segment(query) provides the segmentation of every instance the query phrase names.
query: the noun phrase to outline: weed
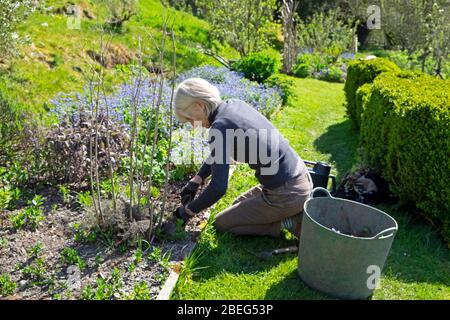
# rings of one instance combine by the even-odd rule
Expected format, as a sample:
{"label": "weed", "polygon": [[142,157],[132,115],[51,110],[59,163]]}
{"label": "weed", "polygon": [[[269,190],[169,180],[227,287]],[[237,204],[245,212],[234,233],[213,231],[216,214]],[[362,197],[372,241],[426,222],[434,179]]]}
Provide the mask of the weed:
{"label": "weed", "polygon": [[5,187],[0,187],[0,210],[3,209],[13,209],[18,200],[20,199],[21,193],[20,189],[16,188],[13,188],[9,186],[3,186]]}
{"label": "weed", "polygon": [[87,208],[91,206],[92,205],[92,201],[91,194],[89,191],[84,191],[86,192],[79,192],[77,195],[77,203],[83,208]]}
{"label": "weed", "polygon": [[157,247],[155,247],[152,252],[148,257],[149,260],[157,263],[165,269],[166,271],[170,269],[170,263],[171,252],[169,251],[163,253],[161,248]]}
{"label": "weed", "polygon": [[63,203],[68,204],[71,200],[70,190],[67,186],[61,185],[59,186],[59,190],[61,194],[63,201]]}
{"label": "weed", "polygon": [[44,220],[43,209],[42,211],[43,200],[43,196],[37,195],[30,201],[28,201],[28,207],[20,211],[16,214],[9,217],[14,229],[16,230],[24,228],[29,228],[34,231],[38,226],[40,222]]}
{"label": "weed", "polygon": [[74,241],[80,243],[94,243],[97,239],[97,229],[87,230],[84,228],[78,223],[73,223],[72,228],[74,232]]}
{"label": "weed", "polygon": [[132,272],[134,271],[136,267],[142,260],[143,253],[143,249],[142,246],[144,242],[148,244],[148,242],[140,238],[138,240],[138,245],[136,251],[134,255],[134,259],[132,263],[130,265],[128,270],[130,271],[128,272]]}
{"label": "weed", "polygon": [[151,298],[151,294],[146,282],[143,281],[139,281],[141,282],[135,284],[133,290],[133,292],[128,296],[127,297],[128,300],[150,300]]}
{"label": "weed", "polygon": [[86,262],[79,256],[77,251],[75,249],[71,248],[64,248],[61,253],[61,261],[66,264],[76,265],[77,266],[82,270],[86,268]]}
{"label": "weed", "polygon": [[95,264],[97,267],[101,265],[104,261],[104,258],[99,254],[97,254],[95,258]]}
{"label": "weed", "polygon": [[1,274],[0,277],[0,296],[7,296],[13,294],[13,293],[17,286],[16,282],[10,280],[9,275],[5,274]]}
{"label": "weed", "polygon": [[83,288],[81,295],[81,299],[86,300],[110,300],[114,298],[119,298],[120,294],[119,290],[123,287],[123,282],[121,274],[119,268],[115,268],[110,278],[106,280],[100,277],[97,278],[96,282],[97,288],[94,290],[90,284]]}
{"label": "weed", "polygon": [[29,254],[31,259],[38,258],[39,258],[42,252],[43,246],[40,242],[36,244],[28,251],[28,255]]}
{"label": "weed", "polygon": [[45,278],[45,274],[46,270],[44,260],[41,258],[36,258],[31,261],[31,263],[26,266],[22,269],[22,273],[24,277],[29,279],[31,280],[33,285],[39,285],[46,284]]}
{"label": "weed", "polygon": [[5,238],[0,238],[0,247],[4,247],[4,246],[6,247],[8,243],[8,240]]}

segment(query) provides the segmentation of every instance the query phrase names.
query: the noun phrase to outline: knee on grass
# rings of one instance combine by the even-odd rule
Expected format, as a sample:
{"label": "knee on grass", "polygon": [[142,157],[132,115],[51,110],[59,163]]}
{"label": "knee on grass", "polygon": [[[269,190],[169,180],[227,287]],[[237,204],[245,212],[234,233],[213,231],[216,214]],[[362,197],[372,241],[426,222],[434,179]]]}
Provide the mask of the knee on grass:
{"label": "knee on grass", "polygon": [[217,231],[222,232],[226,232],[230,230],[231,228],[231,227],[227,225],[221,215],[217,215],[214,222],[214,227],[215,227]]}

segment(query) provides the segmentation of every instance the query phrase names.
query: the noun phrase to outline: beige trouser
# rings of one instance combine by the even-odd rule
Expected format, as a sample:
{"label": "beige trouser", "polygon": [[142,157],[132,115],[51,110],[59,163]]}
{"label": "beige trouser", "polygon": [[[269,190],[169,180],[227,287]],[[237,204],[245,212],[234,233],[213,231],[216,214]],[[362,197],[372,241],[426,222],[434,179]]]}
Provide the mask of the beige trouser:
{"label": "beige trouser", "polygon": [[287,217],[293,216],[302,212],[304,204],[312,190],[313,185],[309,172],[298,177],[287,181],[280,187],[273,189],[269,189],[265,188],[261,185],[255,187],[242,194],[234,201],[232,206],[217,214],[215,220],[215,226],[217,230],[224,232],[229,232],[240,235],[267,235],[275,237],[280,236],[281,226],[281,220]]}

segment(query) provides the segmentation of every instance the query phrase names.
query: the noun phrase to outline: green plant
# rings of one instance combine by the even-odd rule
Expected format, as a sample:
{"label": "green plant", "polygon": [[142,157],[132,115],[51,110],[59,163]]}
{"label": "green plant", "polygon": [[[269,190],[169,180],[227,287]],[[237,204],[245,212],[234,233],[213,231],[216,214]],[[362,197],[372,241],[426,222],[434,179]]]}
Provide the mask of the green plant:
{"label": "green plant", "polygon": [[283,103],[283,105],[287,104],[289,100],[293,95],[294,89],[293,90],[294,84],[294,83],[291,78],[285,75],[281,74],[273,74],[263,82],[266,86],[280,89]]}
{"label": "green plant", "polygon": [[63,201],[63,203],[67,204],[69,203],[71,198],[70,191],[69,187],[64,185],[60,185],[59,188],[59,190],[61,194]]}
{"label": "green plant", "polygon": [[237,61],[232,65],[233,69],[237,71],[242,72],[247,79],[255,81],[262,83],[263,82],[272,75],[278,72],[281,66],[279,54],[267,51],[259,52],[253,53]]}
{"label": "green plant", "polygon": [[137,0],[107,0],[106,2],[110,13],[110,17],[107,23],[113,30],[117,31],[121,31],[123,24],[137,14],[138,2]]}
{"label": "green plant", "polygon": [[43,221],[44,217],[42,208],[43,204],[43,196],[37,195],[30,201],[28,201],[28,207],[9,217],[14,229],[16,230],[24,228],[29,228],[34,230],[38,227],[39,223]]}
{"label": "green plant", "polygon": [[81,299],[86,300],[110,300],[114,298],[120,298],[119,290],[123,287],[123,282],[121,274],[119,268],[114,268],[111,277],[107,279],[101,277],[97,277],[96,282],[97,287],[95,290],[90,284],[83,288],[81,295]]}
{"label": "green plant", "polygon": [[450,81],[438,79],[431,76],[404,72],[399,74],[386,73],[377,77],[370,88],[370,94],[365,96],[361,124],[361,130],[360,139],[365,158],[370,166],[380,171],[390,184],[390,189],[402,199],[415,203],[429,218],[442,228],[442,234],[446,240],[450,242],[450,190],[447,185],[450,180],[450,168],[448,164],[450,149]]}
{"label": "green plant", "polygon": [[186,239],[187,235],[185,228],[181,219],[177,219],[175,227],[175,230],[174,234],[170,236],[170,240],[175,241],[181,241],[185,239]]}
{"label": "green plant", "polygon": [[294,64],[293,71],[294,75],[300,78],[305,78],[313,75],[320,72],[330,66],[332,61],[327,59],[326,55],[319,53],[304,53],[297,56],[297,60],[295,66]]}
{"label": "green plant", "polygon": [[138,246],[135,252],[133,261],[130,265],[128,270],[130,271],[128,272],[132,272],[135,270],[136,266],[140,264],[142,260],[143,253],[142,246],[143,240],[141,239],[139,239],[138,244]]}
{"label": "green plant", "polygon": [[20,199],[21,193],[20,189],[16,188],[11,188],[10,186],[6,186],[4,187],[0,187],[0,210],[5,209],[12,209],[18,200]]}
{"label": "green plant", "polygon": [[[12,210],[16,204],[20,199],[22,193],[19,187],[25,183],[28,178],[27,172],[23,169],[17,161],[12,162],[14,163],[8,165],[5,167],[0,167],[0,210],[6,209]],[[6,147],[0,142],[0,146]],[[2,134],[0,131],[0,138]]]}
{"label": "green plant", "polygon": [[40,256],[42,252],[43,247],[42,243],[38,242],[40,243],[35,244],[34,246],[30,248],[29,252],[30,258],[36,258],[40,257]]}
{"label": "green plant", "polygon": [[321,11],[313,14],[308,20],[298,22],[298,31],[299,47],[326,55],[331,61],[329,62],[336,62],[340,54],[341,54],[351,48],[354,31],[352,27],[353,21],[346,21],[342,18],[343,14],[340,10],[331,9],[325,13]]}
{"label": "green plant", "polygon": [[83,208],[89,208],[92,204],[92,200],[91,193],[88,191],[84,191],[86,192],[79,192],[77,195],[77,203]]}
{"label": "green plant", "polygon": [[116,174],[114,174],[113,177],[113,179],[106,179],[100,182],[100,188],[101,192],[105,194],[108,197],[112,197],[113,192],[116,194],[120,193],[119,192],[119,182],[118,178]]}
{"label": "green plant", "polygon": [[293,70],[293,74],[297,77],[301,78],[305,78],[311,75],[311,67],[309,64],[305,63],[300,63],[302,64],[298,64],[294,65]]}
{"label": "green plant", "polygon": [[7,296],[13,294],[14,290],[16,289],[17,285],[14,281],[10,280],[9,275],[5,274],[1,274],[0,277],[0,296]]}
{"label": "green plant", "polygon": [[95,262],[94,260],[96,266],[99,267],[104,261],[103,255],[102,257],[100,254],[97,254],[95,258]]}
{"label": "green plant", "polygon": [[151,298],[151,294],[146,282],[142,281],[138,283],[134,284],[133,291],[127,298],[129,300],[150,300]]}
{"label": "green plant", "polygon": [[46,271],[45,263],[43,259],[41,258],[33,258],[30,263],[23,268],[22,267],[22,272],[23,276],[31,280],[33,284],[37,285],[41,285],[47,283],[45,275]]}
{"label": "green plant", "polygon": [[348,67],[347,78],[344,89],[347,102],[346,106],[347,110],[347,114],[352,121],[356,128],[359,128],[360,119],[361,115],[357,111],[356,95],[358,88],[367,83],[372,83],[377,76],[385,72],[400,72],[400,69],[392,62],[382,58],[375,58],[377,59],[363,60],[356,60],[349,63]]}
{"label": "green plant", "polygon": [[93,243],[97,240],[98,234],[98,230],[94,228],[95,229],[87,229],[78,223],[73,223],[72,228],[74,232],[74,240],[75,242],[84,243]]}
{"label": "green plant", "polygon": [[329,67],[331,68],[327,68],[318,73],[317,78],[320,80],[332,82],[344,82],[344,74],[339,67],[333,66]]}
{"label": "green plant", "polygon": [[81,270],[85,269],[87,265],[84,259],[80,257],[76,249],[70,248],[64,248],[61,253],[61,259],[62,263],[74,265],[78,266],[80,270]]}
{"label": "green plant", "polygon": [[276,0],[261,0],[257,1],[251,0],[243,0],[239,1],[231,0],[212,1],[206,0],[197,0],[196,4],[202,12],[205,18],[211,25],[210,33],[212,38],[222,43],[228,43],[240,53],[241,57],[265,48],[268,46],[270,35],[273,34],[274,14],[276,7]]}
{"label": "green plant", "polygon": [[166,270],[169,270],[169,265],[171,253],[170,251],[163,253],[162,249],[158,247],[154,247],[153,251],[152,252],[148,257],[149,260],[157,263],[161,266]]}
{"label": "green plant", "polygon": [[29,179],[29,175],[27,169],[18,161],[14,161],[8,166],[6,174],[6,180],[12,185],[16,187],[26,185]]}
{"label": "green plant", "polygon": [[15,54],[17,46],[23,43],[25,39],[21,36],[19,36],[18,31],[20,25],[33,10],[33,5],[32,1],[23,1],[1,0],[0,3],[0,25],[2,26],[0,30],[0,58],[10,55]]}

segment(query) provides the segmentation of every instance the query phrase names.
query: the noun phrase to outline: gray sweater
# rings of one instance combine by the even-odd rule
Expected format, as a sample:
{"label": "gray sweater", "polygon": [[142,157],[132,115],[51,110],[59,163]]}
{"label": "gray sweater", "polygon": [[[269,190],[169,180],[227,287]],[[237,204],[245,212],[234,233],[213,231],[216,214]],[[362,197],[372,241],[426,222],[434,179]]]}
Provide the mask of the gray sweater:
{"label": "gray sweater", "polygon": [[[287,181],[306,172],[305,164],[269,120],[242,100],[231,99],[221,103],[209,119],[211,126],[209,133],[209,142],[211,154],[201,167],[198,174],[204,180],[211,175],[211,181],[201,194],[188,205],[189,209],[196,213],[213,205],[225,194],[228,184],[229,166],[231,162],[231,158],[236,161],[248,163],[251,168],[255,170],[255,176],[262,185],[269,189],[277,188]],[[239,132],[242,134],[229,135],[234,132]],[[216,138],[219,132],[222,138]]]}

